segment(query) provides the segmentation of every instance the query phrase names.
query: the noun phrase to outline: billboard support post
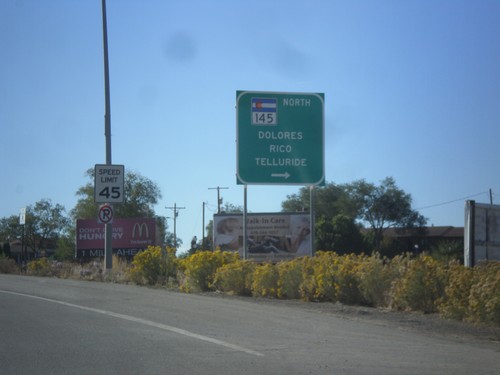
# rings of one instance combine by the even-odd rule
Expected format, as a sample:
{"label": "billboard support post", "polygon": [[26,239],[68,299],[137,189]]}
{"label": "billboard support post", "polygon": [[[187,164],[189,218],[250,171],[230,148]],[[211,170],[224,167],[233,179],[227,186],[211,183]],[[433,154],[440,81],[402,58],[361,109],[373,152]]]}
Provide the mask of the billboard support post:
{"label": "billboard support post", "polygon": [[476,213],[475,206],[476,205],[474,200],[467,200],[465,203],[465,215],[464,238],[464,263],[465,267],[474,267],[475,263],[475,217]]}

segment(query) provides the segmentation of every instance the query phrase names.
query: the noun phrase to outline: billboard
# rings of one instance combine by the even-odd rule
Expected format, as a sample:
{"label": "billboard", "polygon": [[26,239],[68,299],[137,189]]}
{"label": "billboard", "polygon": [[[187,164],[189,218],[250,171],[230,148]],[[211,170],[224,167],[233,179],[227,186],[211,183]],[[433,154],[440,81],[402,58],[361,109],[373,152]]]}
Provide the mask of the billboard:
{"label": "billboard", "polygon": [[[114,255],[131,257],[150,246],[156,245],[156,223],[155,219],[149,218],[135,218],[133,219],[114,219],[112,227],[112,236],[113,240],[112,245]],[[91,258],[104,256],[105,225],[94,219],[78,219],[76,226],[76,258]]]}
{"label": "billboard", "polygon": [[482,261],[500,261],[500,205],[496,205],[476,203],[474,200],[466,201],[465,210],[464,243],[464,260],[465,266],[473,266]]}
{"label": "billboard", "polygon": [[[310,213],[247,213],[247,249],[246,258],[259,261],[291,259],[306,255],[312,256],[312,241],[310,217]],[[214,247],[224,251],[238,251],[243,258],[243,214],[214,214],[213,229]]]}

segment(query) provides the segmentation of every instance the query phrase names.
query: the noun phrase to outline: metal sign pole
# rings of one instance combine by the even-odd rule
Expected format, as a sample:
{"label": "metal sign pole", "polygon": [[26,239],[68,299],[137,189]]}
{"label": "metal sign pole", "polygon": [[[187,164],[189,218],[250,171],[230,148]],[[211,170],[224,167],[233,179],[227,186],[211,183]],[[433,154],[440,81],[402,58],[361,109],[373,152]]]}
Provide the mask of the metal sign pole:
{"label": "metal sign pole", "polygon": [[[109,72],[108,47],[107,38],[106,4],[105,0],[102,0],[103,37],[104,59],[105,96],[105,128],[106,150],[106,165],[112,165],[111,148],[111,131],[110,108],[110,95]],[[105,223],[105,266],[106,270],[112,269],[112,223]]]}
{"label": "metal sign pole", "polygon": [[[21,262],[24,272],[26,269],[24,268],[26,264],[27,266],[27,256],[25,256],[25,250],[24,252],[25,246],[25,226],[23,223],[22,228],[22,235],[21,250],[21,254],[22,264]],[[27,254],[27,251],[26,252]]]}
{"label": "metal sign pole", "polygon": [[311,248],[312,256],[314,256],[316,251],[315,244],[315,201],[314,190],[314,186],[310,186],[310,230]]}
{"label": "metal sign pole", "polygon": [[21,264],[24,266],[27,261],[27,255],[26,258],[24,253],[25,243],[25,233],[26,213],[26,208],[24,207],[20,209],[19,223],[22,227],[22,232],[21,253]]}
{"label": "metal sign pole", "polygon": [[246,260],[247,258],[247,186],[245,183],[244,188],[244,200],[243,221],[243,259]]}

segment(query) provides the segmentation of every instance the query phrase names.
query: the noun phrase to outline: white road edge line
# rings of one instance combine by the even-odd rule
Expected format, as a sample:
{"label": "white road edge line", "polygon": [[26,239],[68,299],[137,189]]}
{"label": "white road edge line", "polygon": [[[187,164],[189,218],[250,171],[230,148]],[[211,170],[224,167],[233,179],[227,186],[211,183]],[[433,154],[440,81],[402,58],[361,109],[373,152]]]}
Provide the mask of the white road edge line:
{"label": "white road edge line", "polygon": [[256,356],[265,356],[262,353],[210,337],[198,334],[179,328],[128,315],[113,312],[74,304],[62,301],[16,292],[0,290],[1,293],[9,294],[31,298],[62,305],[100,314],[125,320],[142,324],[178,334],[225,347],[237,351]]}

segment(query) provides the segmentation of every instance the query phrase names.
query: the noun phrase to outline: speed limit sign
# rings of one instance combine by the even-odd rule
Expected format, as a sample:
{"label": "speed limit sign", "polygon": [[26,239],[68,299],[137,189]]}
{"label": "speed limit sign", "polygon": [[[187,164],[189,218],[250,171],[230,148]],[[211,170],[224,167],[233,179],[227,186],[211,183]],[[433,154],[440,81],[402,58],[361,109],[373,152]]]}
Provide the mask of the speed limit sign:
{"label": "speed limit sign", "polygon": [[124,165],[95,165],[94,201],[97,203],[124,203]]}

